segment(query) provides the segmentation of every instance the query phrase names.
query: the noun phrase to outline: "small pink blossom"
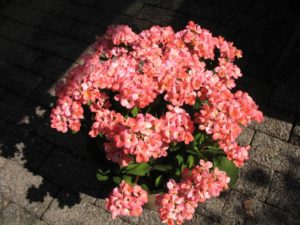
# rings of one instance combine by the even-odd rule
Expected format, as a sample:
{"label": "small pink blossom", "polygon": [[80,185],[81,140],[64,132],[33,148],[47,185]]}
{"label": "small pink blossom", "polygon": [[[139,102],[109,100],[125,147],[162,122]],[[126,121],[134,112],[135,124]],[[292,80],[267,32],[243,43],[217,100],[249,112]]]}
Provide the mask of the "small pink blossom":
{"label": "small pink blossom", "polygon": [[106,209],[112,213],[112,218],[114,219],[118,216],[139,216],[141,215],[143,210],[142,207],[144,204],[148,202],[147,192],[142,189],[139,185],[134,185],[132,186],[127,183],[123,180],[119,186],[119,187],[114,188],[110,195],[106,200]]}

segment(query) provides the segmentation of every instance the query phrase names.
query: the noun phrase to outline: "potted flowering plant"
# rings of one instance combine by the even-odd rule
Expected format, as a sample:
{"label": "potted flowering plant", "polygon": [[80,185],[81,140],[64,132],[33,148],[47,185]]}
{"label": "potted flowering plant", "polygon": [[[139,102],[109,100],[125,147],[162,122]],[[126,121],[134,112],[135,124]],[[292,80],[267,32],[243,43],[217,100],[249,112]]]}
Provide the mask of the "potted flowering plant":
{"label": "potted flowering plant", "polygon": [[210,198],[219,196],[220,192],[235,183],[239,169],[248,158],[249,146],[239,146],[235,140],[241,132],[243,126],[247,126],[252,120],[261,122],[263,117],[256,104],[246,92],[238,91],[232,94],[231,90],[235,85],[235,79],[242,76],[240,69],[232,62],[242,56],[242,52],[221,37],[213,37],[211,33],[190,21],[185,29],[175,33],[172,28],[155,26],[138,34],[134,33],[127,25],[110,26],[104,36],[98,38],[89,51],[82,58],[82,62],[70,71],[67,78],[57,85],[56,93],[58,97],[57,103],[51,114],[51,126],[61,132],[71,131],[76,132],[80,129],[81,121],[84,117],[84,106],[93,113],[93,122],[89,135],[99,139],[108,160],[114,162],[116,166],[98,171],[97,177],[102,182],[113,182],[116,186],[106,200],[106,206],[114,218],[120,215],[131,216],[139,216],[152,195],[156,193],[155,204],[163,222],[169,224],[180,224],[192,218],[196,207]]}

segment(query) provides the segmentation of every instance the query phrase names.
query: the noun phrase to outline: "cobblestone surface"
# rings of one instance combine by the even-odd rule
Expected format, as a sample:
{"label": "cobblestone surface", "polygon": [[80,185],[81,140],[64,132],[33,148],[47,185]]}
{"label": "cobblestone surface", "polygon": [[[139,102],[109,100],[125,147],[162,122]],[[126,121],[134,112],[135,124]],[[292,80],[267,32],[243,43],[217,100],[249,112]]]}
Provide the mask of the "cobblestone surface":
{"label": "cobblestone surface", "polygon": [[29,225],[33,224],[36,220],[36,217],[23,209],[19,207],[15,204],[11,203],[4,209],[3,210],[0,214],[1,223],[9,225],[13,225],[20,224]]}
{"label": "cobblestone surface", "polygon": [[4,197],[14,202],[29,211],[38,216],[41,216],[48,207],[53,199],[48,193],[55,195],[58,189],[53,185],[40,176],[35,175],[30,172],[17,163],[13,161],[10,162],[5,164],[5,167],[1,169],[0,178],[0,194]]}
{"label": "cobblestone surface", "polygon": [[7,225],[83,225],[87,224],[96,225],[152,225],[161,224],[158,215],[155,211],[145,209],[141,217],[112,219],[105,209],[103,197],[107,194],[107,190],[96,180],[95,173],[100,166],[95,145],[87,136],[87,127],[83,125],[83,131],[75,135],[58,133],[49,127],[49,119],[50,107],[55,103],[54,86],[57,81],[65,76],[68,70],[77,63],[80,56],[94,40],[96,35],[101,35],[109,24],[128,24],[137,32],[156,24],[173,26],[176,30],[182,29],[189,20],[194,20],[217,35],[223,35],[244,51],[244,58],[239,62],[244,76],[238,81],[236,89],[247,91],[260,106],[266,117],[262,124],[253,124],[243,132],[239,139],[239,144],[252,146],[251,159],[242,170],[237,184],[218,198],[209,200],[206,204],[199,206],[193,219],[185,224],[229,225],[278,224],[296,225],[300,223],[299,205],[300,199],[300,78],[299,56],[300,48],[300,40],[296,40],[292,48],[279,71],[273,71],[274,65],[278,64],[294,33],[300,19],[298,14],[299,8],[291,1],[226,0],[220,1],[176,0],[98,0],[0,0],[0,224]]}

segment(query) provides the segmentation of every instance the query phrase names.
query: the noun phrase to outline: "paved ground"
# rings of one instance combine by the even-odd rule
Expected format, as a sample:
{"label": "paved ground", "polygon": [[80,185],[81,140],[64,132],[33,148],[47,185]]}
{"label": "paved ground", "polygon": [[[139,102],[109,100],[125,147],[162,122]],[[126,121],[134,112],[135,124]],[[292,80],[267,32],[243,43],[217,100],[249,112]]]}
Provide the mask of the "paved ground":
{"label": "paved ground", "polygon": [[[245,52],[240,65],[245,76],[240,80],[238,86],[252,95],[262,108],[266,119],[262,125],[254,125],[245,131],[240,139],[242,143],[252,143],[252,159],[243,170],[237,185],[220,198],[212,200],[198,209],[194,220],[186,224],[222,224],[226,225],[251,224],[300,224],[300,164],[300,69],[299,65],[300,41],[295,34],[298,8],[293,1],[225,0],[221,1],[163,0],[146,0],[142,1],[116,0],[105,1],[97,0],[23,0],[1,1],[0,6],[0,196],[0,225],[30,225],[79,225],[83,224],[96,225],[161,224],[155,212],[146,210],[141,218],[111,220],[103,205],[104,190],[95,178],[95,172],[99,166],[95,152],[85,132],[75,135],[62,135],[49,128],[49,110],[54,100],[52,86],[59,77],[63,76],[81,54],[93,42],[95,34],[101,34],[109,24],[116,23],[130,24],[137,32],[154,24],[170,25],[180,30],[191,18],[215,34],[220,34],[232,41]],[[286,49],[292,50],[285,54]],[[276,65],[282,65],[281,69]],[[294,45],[290,44],[293,39]]]}

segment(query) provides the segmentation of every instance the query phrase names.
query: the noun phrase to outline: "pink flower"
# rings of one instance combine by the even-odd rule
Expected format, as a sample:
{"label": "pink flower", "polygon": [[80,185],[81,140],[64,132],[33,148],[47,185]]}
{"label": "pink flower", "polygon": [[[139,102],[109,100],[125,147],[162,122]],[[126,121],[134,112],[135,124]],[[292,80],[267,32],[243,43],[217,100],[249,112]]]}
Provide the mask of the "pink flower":
{"label": "pink flower", "polygon": [[51,121],[51,126],[52,128],[56,128],[57,130],[65,133],[69,129],[70,129],[76,132],[79,131],[80,127],[80,119],[83,119],[83,109],[78,101],[74,101],[70,98],[69,97],[65,97],[63,98],[58,100],[57,102],[57,106],[52,109],[51,117],[50,115]]}
{"label": "pink flower", "polygon": [[192,171],[186,170],[183,177],[181,182],[177,184],[174,180],[170,180],[167,184],[168,189],[168,193],[164,194],[158,195],[155,202],[159,205],[159,210],[160,218],[163,223],[173,224],[175,220],[177,225],[181,225],[185,220],[191,220],[198,204],[206,201],[206,199],[219,196],[221,191],[228,188],[228,184],[230,180],[227,176],[225,172],[220,171],[216,168],[211,172],[209,171],[212,166],[212,162],[205,162],[201,160],[199,165],[195,167]]}
{"label": "pink flower", "polygon": [[112,213],[112,218],[114,219],[118,216],[139,216],[141,215],[143,210],[142,207],[144,204],[148,202],[147,192],[143,190],[140,186],[136,185],[130,186],[132,185],[130,185],[124,181],[123,180],[119,186],[119,187],[114,188],[110,195],[106,200],[106,209]]}
{"label": "pink flower", "polygon": [[108,40],[112,40],[113,44],[118,45],[122,44],[122,43],[126,45],[131,44],[137,40],[138,38],[138,37],[131,29],[131,28],[126,25],[119,25],[115,26],[110,26],[107,31],[105,36]]}

